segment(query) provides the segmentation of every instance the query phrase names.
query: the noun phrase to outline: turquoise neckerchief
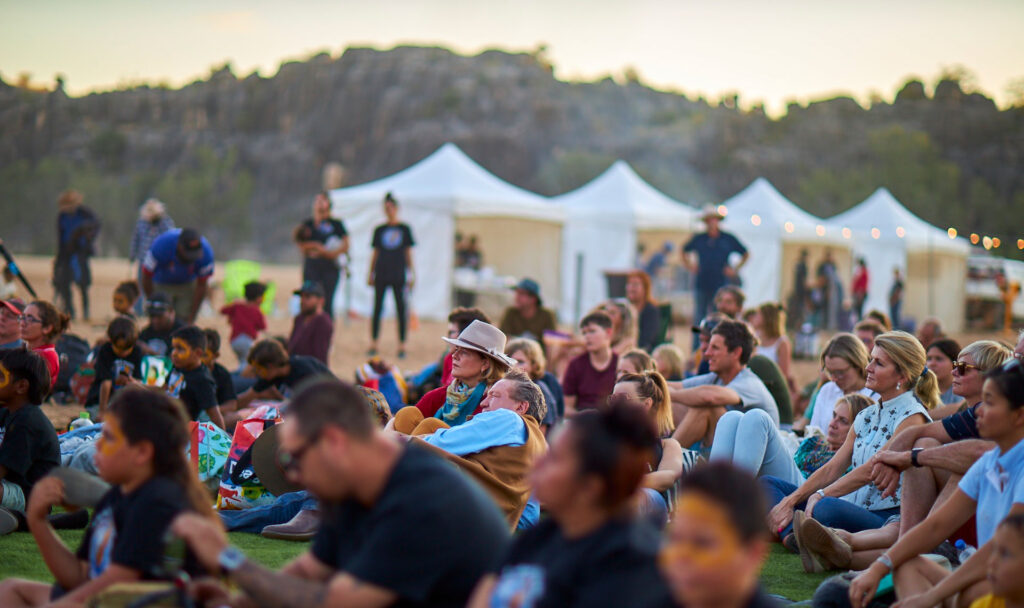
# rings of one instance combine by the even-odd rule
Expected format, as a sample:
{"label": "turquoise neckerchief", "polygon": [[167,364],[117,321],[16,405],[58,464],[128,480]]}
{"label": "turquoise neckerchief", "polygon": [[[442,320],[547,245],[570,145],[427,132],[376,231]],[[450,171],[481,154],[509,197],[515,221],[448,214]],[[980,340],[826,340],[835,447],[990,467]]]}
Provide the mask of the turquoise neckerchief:
{"label": "turquoise neckerchief", "polygon": [[[445,404],[436,412],[434,417],[443,421],[451,427],[457,426],[465,422],[470,415],[477,409],[483,398],[487,388],[485,382],[479,382],[473,390],[466,395],[467,387],[460,381],[455,381],[454,385],[448,389]],[[463,399],[459,400],[460,395],[465,395]]]}

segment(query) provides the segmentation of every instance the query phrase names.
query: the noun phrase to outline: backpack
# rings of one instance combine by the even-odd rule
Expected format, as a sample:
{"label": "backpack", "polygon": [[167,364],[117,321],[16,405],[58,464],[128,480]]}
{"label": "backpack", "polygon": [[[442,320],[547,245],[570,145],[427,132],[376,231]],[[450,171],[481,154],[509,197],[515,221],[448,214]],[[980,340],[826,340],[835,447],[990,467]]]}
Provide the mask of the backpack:
{"label": "backpack", "polygon": [[58,354],[60,365],[57,379],[53,388],[53,392],[71,392],[71,378],[88,359],[92,349],[88,342],[75,334],[65,333],[58,338],[55,345],[55,349]]}

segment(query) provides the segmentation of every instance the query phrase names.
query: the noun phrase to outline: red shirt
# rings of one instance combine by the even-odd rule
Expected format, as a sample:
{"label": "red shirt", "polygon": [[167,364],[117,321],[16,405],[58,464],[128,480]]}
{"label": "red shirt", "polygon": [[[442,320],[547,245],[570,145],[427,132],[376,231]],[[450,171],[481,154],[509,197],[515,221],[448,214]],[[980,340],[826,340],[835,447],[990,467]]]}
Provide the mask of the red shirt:
{"label": "red shirt", "polygon": [[328,353],[333,333],[334,326],[333,321],[327,313],[321,311],[320,313],[307,315],[302,313],[294,318],[293,329],[288,342],[288,350],[291,355],[305,355],[314,357],[328,365]]}
{"label": "red shirt", "polygon": [[60,366],[59,361],[59,356],[53,344],[44,344],[32,349],[44,358],[51,376],[51,388],[56,384]]}
{"label": "red shirt", "polygon": [[239,301],[223,307],[220,312],[228,317],[231,325],[231,332],[229,341],[233,340],[240,335],[247,335],[255,340],[261,331],[266,329],[266,323],[263,314],[258,305]]}
{"label": "red shirt", "polygon": [[[444,405],[446,400],[447,386],[445,385],[432,390],[425,394],[415,406],[426,418],[433,417]],[[471,415],[476,415],[481,413],[482,403]]]}
{"label": "red shirt", "polygon": [[577,411],[601,406],[612,393],[615,384],[618,355],[613,353],[610,361],[604,370],[599,371],[594,368],[590,361],[588,353],[584,352],[570,361],[563,378],[562,386],[566,397],[573,396],[577,398],[575,407]]}
{"label": "red shirt", "polygon": [[449,350],[443,358],[441,386],[448,386],[452,379],[453,359],[452,352]]}
{"label": "red shirt", "polygon": [[868,289],[869,276],[867,271],[864,269],[858,268],[855,273],[852,284],[852,292],[855,294],[866,294]]}

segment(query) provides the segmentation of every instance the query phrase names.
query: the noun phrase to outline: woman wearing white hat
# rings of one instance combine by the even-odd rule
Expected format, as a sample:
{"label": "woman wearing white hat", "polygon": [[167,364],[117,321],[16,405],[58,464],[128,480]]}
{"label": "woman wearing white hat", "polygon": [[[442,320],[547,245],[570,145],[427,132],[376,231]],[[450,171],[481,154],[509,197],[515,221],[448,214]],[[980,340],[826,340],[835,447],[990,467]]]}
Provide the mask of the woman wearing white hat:
{"label": "woman wearing white hat", "polygon": [[502,379],[507,371],[515,365],[515,360],[504,354],[506,335],[496,327],[479,320],[475,320],[454,339],[442,338],[452,346],[452,382],[446,387],[440,387],[429,392],[414,406],[404,408],[395,416],[394,429],[409,434],[420,427],[416,434],[427,432],[446,426],[456,426],[466,421],[467,417],[476,413],[486,392],[493,384]]}

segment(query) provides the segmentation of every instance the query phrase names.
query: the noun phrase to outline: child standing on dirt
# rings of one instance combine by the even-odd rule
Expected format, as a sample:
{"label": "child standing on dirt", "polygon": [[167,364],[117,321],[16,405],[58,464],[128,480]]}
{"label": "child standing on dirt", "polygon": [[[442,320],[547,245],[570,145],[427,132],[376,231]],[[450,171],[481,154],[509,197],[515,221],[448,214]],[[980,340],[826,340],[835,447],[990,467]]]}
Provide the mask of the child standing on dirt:
{"label": "child standing on dirt", "polygon": [[248,283],[244,287],[245,302],[234,302],[223,307],[220,312],[228,317],[231,327],[231,332],[229,340],[232,349],[235,353],[239,364],[239,369],[243,368],[248,357],[248,353],[253,344],[258,338],[260,333],[266,329],[266,321],[260,307],[267,287],[262,283],[253,281]]}

